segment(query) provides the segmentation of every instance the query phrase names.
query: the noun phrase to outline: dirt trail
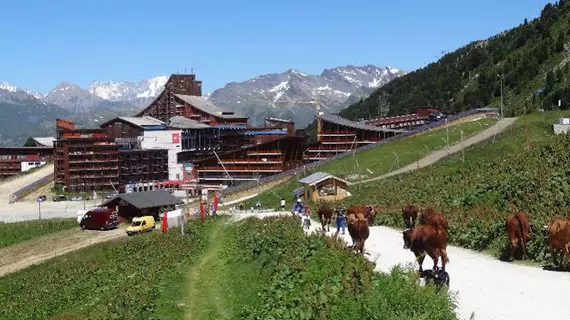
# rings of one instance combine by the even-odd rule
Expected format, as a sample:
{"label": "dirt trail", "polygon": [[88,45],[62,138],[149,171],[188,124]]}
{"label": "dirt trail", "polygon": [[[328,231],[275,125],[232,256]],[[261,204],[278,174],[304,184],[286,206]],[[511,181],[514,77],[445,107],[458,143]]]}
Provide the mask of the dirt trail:
{"label": "dirt trail", "polygon": [[[503,118],[492,126],[478,133],[471,137],[464,140],[463,143],[459,142],[449,147],[449,153],[450,155],[461,151],[461,147],[466,148],[470,146],[493,137],[497,133],[502,132],[517,120],[517,118]],[[397,170],[395,170],[382,176],[365,180],[353,182],[353,184],[365,183],[383,179],[412,171],[429,166],[448,156],[447,147],[433,152],[418,161]]]}
{"label": "dirt trail", "polygon": [[81,230],[78,228],[63,231],[47,236],[13,245],[5,248],[0,249],[0,277],[23,269],[35,264],[39,264],[58,256],[87,247],[91,245],[104,242],[126,236],[124,229],[118,229],[106,231],[101,231]]}
{"label": "dirt trail", "polygon": [[[446,268],[450,276],[450,292],[456,296],[458,305],[456,311],[461,320],[501,320],[570,319],[570,308],[567,307],[568,297],[565,293],[570,287],[570,272],[562,272],[546,271],[539,267],[502,262],[495,258],[481,253],[449,245],[447,249],[450,261]],[[412,251],[403,249],[402,231],[380,226],[370,227],[370,235],[365,244],[365,257],[376,264],[375,271],[388,272],[395,266],[411,266],[417,270],[418,266]],[[279,215],[289,215],[279,212],[234,215],[237,220],[252,217],[260,218]],[[312,220],[311,232],[320,232],[320,222]],[[433,262],[429,258],[424,261],[424,269],[432,268]],[[352,244],[348,235],[338,236],[348,244]],[[336,232],[336,228],[331,224],[329,236]]]}
{"label": "dirt trail", "polygon": [[[481,132],[476,134],[471,137],[464,140],[463,144],[460,142],[450,146],[449,154],[453,154],[461,151],[462,147],[465,148],[483,141],[492,137],[496,134],[503,131],[517,120],[517,118],[503,118],[494,125]],[[365,180],[355,182],[352,184],[359,184],[366,183],[383,179],[393,176],[416,170],[419,168],[423,168],[433,164],[445,157],[448,156],[447,148],[443,148],[432,153],[416,162],[415,162],[404,167],[381,176]]]}
{"label": "dirt trail", "polygon": [[189,296],[187,300],[192,302],[189,305],[185,318],[191,320],[214,319],[230,319],[227,308],[224,305],[224,298],[225,294],[217,281],[216,263],[220,263],[219,255],[223,245],[221,235],[224,224],[219,224],[211,230],[208,242],[208,246],[203,254],[197,262],[191,267],[189,275]]}

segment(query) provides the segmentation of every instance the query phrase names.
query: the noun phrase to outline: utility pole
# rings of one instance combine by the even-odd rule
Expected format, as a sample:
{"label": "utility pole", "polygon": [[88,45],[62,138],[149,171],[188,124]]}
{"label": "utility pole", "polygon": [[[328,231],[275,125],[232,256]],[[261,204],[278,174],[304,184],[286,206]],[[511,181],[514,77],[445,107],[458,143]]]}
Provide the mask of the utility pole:
{"label": "utility pole", "polygon": [[503,112],[503,80],[504,76],[502,73],[500,76],[499,74],[500,82],[500,95],[501,93],[500,102],[500,118],[502,119],[504,115]]}
{"label": "utility pole", "polygon": [[41,204],[42,200],[38,199],[38,210],[39,220],[41,220]]}
{"label": "utility pole", "polygon": [[462,159],[462,162],[464,162],[464,150],[463,135],[463,130],[460,130],[461,142]]}
{"label": "utility pole", "polygon": [[524,123],[525,131],[526,145],[526,149],[529,150],[530,150],[530,137],[528,127],[527,117],[526,112],[526,104],[523,106],[524,110]]}
{"label": "utility pole", "polygon": [[447,147],[447,154],[448,156],[450,152],[449,137],[449,133],[448,118],[446,118],[446,131],[447,141],[446,139]]}

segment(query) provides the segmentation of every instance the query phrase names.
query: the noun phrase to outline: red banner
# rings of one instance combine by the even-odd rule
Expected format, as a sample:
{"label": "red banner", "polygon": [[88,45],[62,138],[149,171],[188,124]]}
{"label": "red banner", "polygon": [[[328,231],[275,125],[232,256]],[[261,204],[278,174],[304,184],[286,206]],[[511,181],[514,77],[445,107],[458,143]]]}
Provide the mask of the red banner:
{"label": "red banner", "polygon": [[180,133],[172,133],[172,142],[173,144],[177,144],[180,143]]}
{"label": "red banner", "polygon": [[218,195],[217,193],[214,193],[214,201],[213,199],[214,212],[217,212],[218,208],[218,204],[219,200]]}
{"label": "red banner", "polygon": [[168,228],[167,212],[164,212],[162,218],[162,232],[165,233],[167,232]]}

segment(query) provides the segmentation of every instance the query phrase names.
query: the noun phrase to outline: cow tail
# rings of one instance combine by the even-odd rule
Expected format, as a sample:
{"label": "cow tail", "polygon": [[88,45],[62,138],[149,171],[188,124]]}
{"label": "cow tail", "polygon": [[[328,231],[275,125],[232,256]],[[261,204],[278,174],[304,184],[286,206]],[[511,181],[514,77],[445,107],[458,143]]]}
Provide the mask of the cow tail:
{"label": "cow tail", "polygon": [[523,229],[523,224],[519,216],[517,215],[515,215],[515,217],[517,220],[519,224],[519,229],[521,237],[521,239],[523,242],[525,238],[524,227]]}

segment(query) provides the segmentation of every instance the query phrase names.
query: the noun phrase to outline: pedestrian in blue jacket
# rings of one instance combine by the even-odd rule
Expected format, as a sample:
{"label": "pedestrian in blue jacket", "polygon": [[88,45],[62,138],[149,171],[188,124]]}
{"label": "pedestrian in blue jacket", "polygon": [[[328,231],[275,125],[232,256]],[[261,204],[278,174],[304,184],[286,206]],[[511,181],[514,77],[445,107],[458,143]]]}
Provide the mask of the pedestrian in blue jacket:
{"label": "pedestrian in blue jacket", "polygon": [[339,230],[341,235],[345,235],[346,221],[346,216],[344,210],[341,208],[337,208],[336,213],[337,213],[336,220],[336,224],[337,230],[335,236],[338,236],[339,232]]}

